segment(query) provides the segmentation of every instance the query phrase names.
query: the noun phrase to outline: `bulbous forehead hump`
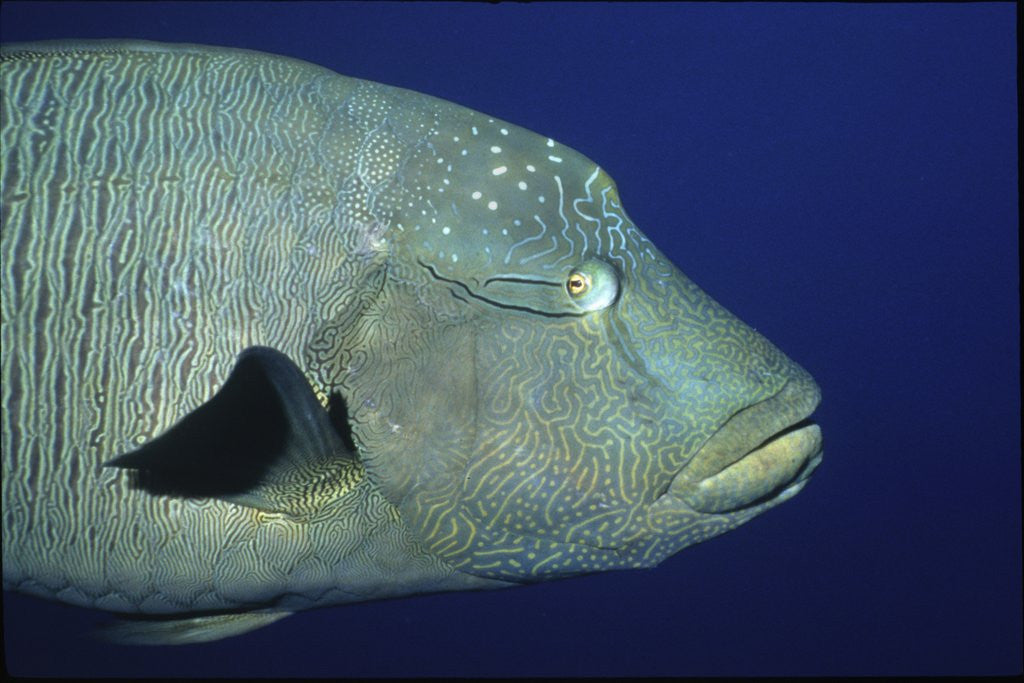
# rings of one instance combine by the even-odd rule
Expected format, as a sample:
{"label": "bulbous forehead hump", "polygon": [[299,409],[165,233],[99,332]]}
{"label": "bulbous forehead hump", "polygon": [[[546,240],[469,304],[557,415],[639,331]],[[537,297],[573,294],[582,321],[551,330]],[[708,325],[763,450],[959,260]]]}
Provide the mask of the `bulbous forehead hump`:
{"label": "bulbous forehead hump", "polygon": [[593,161],[554,140],[473,111],[454,107],[440,116],[438,131],[430,140],[429,153],[420,153],[405,174],[407,187],[416,198],[397,225],[403,239],[441,273],[453,277],[477,271],[483,274],[561,274],[593,254],[609,257],[627,245],[626,231],[634,232],[633,248],[641,238],[621,211],[613,182]]}

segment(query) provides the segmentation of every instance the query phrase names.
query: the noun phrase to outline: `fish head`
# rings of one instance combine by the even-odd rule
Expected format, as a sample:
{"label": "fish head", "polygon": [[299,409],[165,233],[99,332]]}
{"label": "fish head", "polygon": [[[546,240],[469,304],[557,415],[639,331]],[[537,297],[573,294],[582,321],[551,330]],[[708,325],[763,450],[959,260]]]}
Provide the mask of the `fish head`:
{"label": "fish head", "polygon": [[610,569],[651,566],[689,545],[729,530],[799,491],[821,458],[821,431],[807,419],[821,398],[813,379],[759,334],[720,306],[685,276],[638,229],[623,210],[615,184],[594,162],[554,141],[479,114],[464,111],[407,162],[403,178],[410,199],[397,211],[387,235],[387,267],[359,315],[339,336],[332,379],[348,405],[354,439],[369,474],[421,543],[459,570],[486,577],[522,582]]}

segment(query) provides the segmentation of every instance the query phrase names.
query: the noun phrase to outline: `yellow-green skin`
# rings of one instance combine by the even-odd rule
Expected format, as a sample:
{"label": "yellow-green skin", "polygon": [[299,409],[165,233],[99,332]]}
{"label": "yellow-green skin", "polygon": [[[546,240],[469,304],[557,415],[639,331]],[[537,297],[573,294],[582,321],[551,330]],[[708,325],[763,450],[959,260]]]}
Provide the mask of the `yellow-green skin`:
{"label": "yellow-green skin", "polygon": [[[769,448],[756,447],[814,410],[819,393],[809,375],[693,285],[640,233],[623,211],[613,181],[589,159],[542,136],[430,96],[351,78],[296,60],[234,49],[119,41],[12,45],[2,52],[2,294],[3,562],[5,587],[81,605],[128,613],[270,613],[431,591],[499,587],[602,570],[652,566],[682,548],[732,528],[799,491],[821,456],[817,426],[799,429]],[[255,345],[276,348],[299,365],[322,404],[335,392],[347,403],[357,457],[341,458],[328,486],[297,487],[288,513],[211,498],[159,496],[130,485],[128,471],[102,464],[157,437],[217,393],[242,350]],[[575,274],[587,282],[581,293],[568,283]]]}

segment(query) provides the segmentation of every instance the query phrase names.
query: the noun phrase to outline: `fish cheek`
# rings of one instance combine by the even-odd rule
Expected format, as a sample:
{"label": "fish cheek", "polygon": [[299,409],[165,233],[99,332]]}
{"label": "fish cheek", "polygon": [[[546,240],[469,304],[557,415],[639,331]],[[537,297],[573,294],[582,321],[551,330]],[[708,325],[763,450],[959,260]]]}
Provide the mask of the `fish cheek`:
{"label": "fish cheek", "polygon": [[643,376],[608,343],[608,326],[599,316],[553,318],[468,303],[470,313],[460,320],[438,316],[412,286],[387,283],[347,336],[341,391],[349,407],[354,439],[369,475],[424,547],[466,572],[498,578],[570,574],[606,568],[624,562],[617,550],[644,533],[641,510],[669,485],[669,472],[663,471],[656,446],[663,441],[658,421],[640,413],[636,398],[646,393]]}
{"label": "fish cheek", "polygon": [[646,406],[636,400],[646,391],[643,377],[616,355],[599,320],[575,319],[539,322],[512,317],[490,333],[483,329],[477,343],[478,384],[481,404],[478,410],[476,449],[469,464],[459,506],[475,527],[509,535],[610,548],[618,547],[641,531],[633,525],[638,508],[651,503],[669,483],[671,474],[658,468],[657,445],[663,440]]}

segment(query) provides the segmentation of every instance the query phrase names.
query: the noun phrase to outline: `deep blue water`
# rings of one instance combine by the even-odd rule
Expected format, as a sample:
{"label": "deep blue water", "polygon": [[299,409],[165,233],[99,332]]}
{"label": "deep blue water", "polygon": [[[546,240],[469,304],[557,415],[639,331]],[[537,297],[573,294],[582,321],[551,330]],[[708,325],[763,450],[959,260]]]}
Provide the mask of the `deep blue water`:
{"label": "deep blue water", "polygon": [[825,462],[801,495],[733,532],[684,551],[653,570],[611,573],[499,592],[449,594],[301,613],[248,635],[211,644],[173,648],[124,648],[81,637],[103,614],[5,593],[4,598],[5,661],[10,673],[61,675],[435,675],[968,674],[1021,673],[1022,659],[1019,306],[1015,9],[1012,4],[870,5],[542,5],[5,3],[0,11],[2,40],[128,37],[246,47],[298,57],[344,73],[438,95],[534,130],[583,151],[609,171],[632,218],[696,283],[813,373],[824,392],[817,418],[826,438]]}

